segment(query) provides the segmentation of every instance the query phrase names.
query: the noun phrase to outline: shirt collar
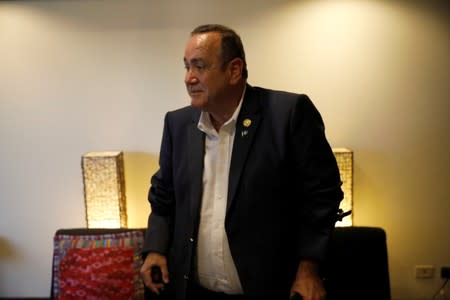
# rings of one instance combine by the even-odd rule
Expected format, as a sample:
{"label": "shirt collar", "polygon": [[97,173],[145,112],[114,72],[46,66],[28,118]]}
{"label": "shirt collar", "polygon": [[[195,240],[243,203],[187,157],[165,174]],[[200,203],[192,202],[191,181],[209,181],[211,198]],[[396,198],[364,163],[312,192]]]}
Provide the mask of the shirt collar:
{"label": "shirt collar", "polygon": [[[210,118],[210,114],[208,112],[202,111],[197,125],[198,129],[206,133],[207,134],[216,134],[216,132],[213,126]],[[238,105],[230,119],[229,119],[225,122],[223,126],[227,126],[233,125],[234,128],[237,121],[237,118],[241,109],[243,100],[246,90],[246,86],[244,86],[244,89]]]}

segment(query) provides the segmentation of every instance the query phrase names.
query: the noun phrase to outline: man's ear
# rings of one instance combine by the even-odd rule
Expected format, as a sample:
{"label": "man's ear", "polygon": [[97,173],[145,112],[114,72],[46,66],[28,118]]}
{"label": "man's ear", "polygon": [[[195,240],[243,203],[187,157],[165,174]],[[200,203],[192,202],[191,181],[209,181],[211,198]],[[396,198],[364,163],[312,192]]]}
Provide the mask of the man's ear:
{"label": "man's ear", "polygon": [[244,64],[241,58],[235,58],[229,62],[230,82],[230,84],[235,84],[239,82],[242,78],[242,76],[243,68]]}

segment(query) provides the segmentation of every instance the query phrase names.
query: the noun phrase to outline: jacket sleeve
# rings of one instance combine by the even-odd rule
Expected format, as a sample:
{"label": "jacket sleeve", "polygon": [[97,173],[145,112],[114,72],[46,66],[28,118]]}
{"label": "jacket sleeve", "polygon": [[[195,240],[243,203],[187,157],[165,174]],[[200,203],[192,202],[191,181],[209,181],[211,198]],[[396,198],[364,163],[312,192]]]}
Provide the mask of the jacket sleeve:
{"label": "jacket sleeve", "polygon": [[159,162],[159,170],[151,177],[151,186],[148,193],[148,200],[151,206],[151,212],[148,219],[148,224],[142,253],[155,252],[163,254],[167,254],[171,242],[170,240],[172,228],[174,209],[174,198],[172,174],[172,164],[171,159],[172,145],[169,122],[169,112],[165,117],[162,141],[161,146]]}
{"label": "jacket sleeve", "polygon": [[297,103],[291,117],[290,131],[292,144],[291,146],[294,163],[294,181],[301,184],[295,184],[297,193],[302,202],[298,204],[300,213],[299,224],[300,231],[297,240],[298,252],[301,258],[312,258],[320,261],[325,258],[330,234],[335,225],[336,217],[343,196],[339,171],[335,157],[325,135],[325,127],[319,112],[307,96],[303,95]]}

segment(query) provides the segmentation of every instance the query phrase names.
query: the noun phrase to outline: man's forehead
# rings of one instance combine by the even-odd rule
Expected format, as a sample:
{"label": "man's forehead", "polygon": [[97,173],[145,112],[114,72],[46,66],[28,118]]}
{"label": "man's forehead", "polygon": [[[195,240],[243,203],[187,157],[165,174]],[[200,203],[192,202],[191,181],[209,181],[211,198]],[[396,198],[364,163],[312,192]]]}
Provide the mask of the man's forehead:
{"label": "man's forehead", "polygon": [[220,48],[220,35],[215,32],[204,33],[194,34],[189,40],[186,46],[184,57],[184,61],[190,61],[188,62],[196,61],[200,61],[205,60],[205,56],[209,56],[212,54],[219,54]]}
{"label": "man's forehead", "polygon": [[220,41],[221,37],[220,33],[218,32],[202,32],[204,33],[199,33],[193,34],[190,38],[191,40],[195,40],[198,44],[207,43],[216,43]]}
{"label": "man's forehead", "polygon": [[221,38],[219,34],[220,33],[213,32],[210,32],[206,33],[194,34],[189,40],[187,44],[187,48],[196,49],[196,50],[205,51],[220,48],[220,44]]}
{"label": "man's forehead", "polygon": [[211,33],[200,33],[198,34],[193,34],[195,35],[191,36],[191,39],[195,40],[196,43],[200,45],[203,44],[207,43],[210,39],[211,41]]}

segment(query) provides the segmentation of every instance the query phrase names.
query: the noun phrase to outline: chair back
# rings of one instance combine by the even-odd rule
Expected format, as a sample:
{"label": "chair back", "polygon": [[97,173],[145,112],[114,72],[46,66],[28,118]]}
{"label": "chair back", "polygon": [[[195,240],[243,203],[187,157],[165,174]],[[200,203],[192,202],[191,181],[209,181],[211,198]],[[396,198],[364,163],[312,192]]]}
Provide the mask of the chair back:
{"label": "chair back", "polygon": [[329,256],[324,269],[325,286],[327,290],[327,300],[351,300],[355,299],[376,300],[391,300],[388,260],[388,255],[385,231],[381,228],[373,227],[336,227],[331,237],[329,251]]}

